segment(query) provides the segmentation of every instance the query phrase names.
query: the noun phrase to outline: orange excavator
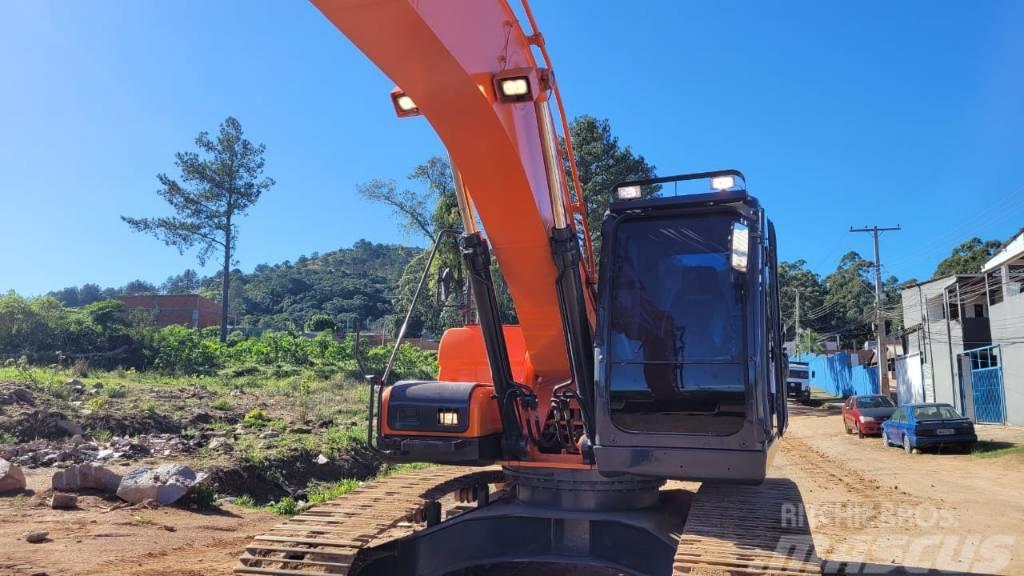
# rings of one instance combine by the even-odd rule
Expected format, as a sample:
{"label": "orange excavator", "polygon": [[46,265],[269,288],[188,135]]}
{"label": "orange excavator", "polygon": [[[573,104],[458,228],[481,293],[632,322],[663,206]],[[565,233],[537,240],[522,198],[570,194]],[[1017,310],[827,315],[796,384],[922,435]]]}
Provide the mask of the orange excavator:
{"label": "orange excavator", "polygon": [[[398,117],[424,116],[440,136],[450,157],[463,229],[441,234],[433,248],[455,235],[467,269],[477,322],[445,331],[438,352],[437,380],[390,382],[390,367],[371,383],[369,444],[388,461],[439,464],[379,481],[337,501],[311,509],[253,540],[236,569],[239,573],[293,575],[335,573],[365,576],[470,574],[485,567],[527,563],[590,567],[592,573],[662,575],[714,568],[731,573],[814,572],[815,564],[787,555],[781,562],[759,543],[758,553],[699,543],[703,537],[734,541],[784,530],[771,519],[758,518],[759,505],[785,497],[769,489],[725,485],[761,485],[787,421],[774,229],[738,171],[728,170],[624,182],[607,192],[613,197],[601,229],[600,271],[593,253],[574,152],[551,59],[527,2],[521,5],[530,29],[526,31],[507,0],[312,0],[316,7],[397,85],[390,98]],[[519,325],[502,325],[490,268],[495,257],[513,299]],[[666,481],[703,481],[700,492],[665,489]]]}

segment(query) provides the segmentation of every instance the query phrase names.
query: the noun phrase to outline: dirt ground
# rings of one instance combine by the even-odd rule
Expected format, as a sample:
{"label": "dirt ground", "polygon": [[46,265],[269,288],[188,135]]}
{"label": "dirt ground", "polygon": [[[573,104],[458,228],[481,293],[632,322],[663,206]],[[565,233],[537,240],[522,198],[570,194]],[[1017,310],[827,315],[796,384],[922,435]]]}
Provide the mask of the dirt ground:
{"label": "dirt ground", "polygon": [[[770,474],[794,479],[799,486],[807,509],[818,554],[832,565],[844,561],[950,571],[959,574],[1024,574],[1024,458],[1021,453],[986,459],[970,454],[929,452],[909,455],[899,448],[886,448],[879,437],[860,438],[843,433],[841,418],[836,411],[796,408],[784,447]],[[980,439],[1010,444],[1024,445],[1024,428],[978,426]]]}
{"label": "dirt ground", "polygon": [[[791,427],[770,474],[794,480],[800,488],[818,552],[830,570],[839,570],[839,561],[855,563],[846,567],[847,573],[883,573],[894,564],[975,574],[1024,574],[1024,545],[1021,536],[1024,520],[1024,455],[986,458],[962,454],[906,454],[898,448],[884,448],[878,438],[861,439],[843,434],[839,416],[825,409],[794,409]],[[52,470],[27,470],[31,495],[0,498],[0,575],[80,575],[189,576],[230,574],[234,560],[251,538],[280,520],[267,513],[226,505],[221,512],[204,514],[173,508],[150,510],[112,509],[117,502],[93,496],[80,497],[80,511],[57,511],[45,506],[45,496]],[[982,437],[1024,444],[1024,430],[1008,428],[980,428]],[[49,531],[47,542],[28,544],[23,535],[30,530]]]}

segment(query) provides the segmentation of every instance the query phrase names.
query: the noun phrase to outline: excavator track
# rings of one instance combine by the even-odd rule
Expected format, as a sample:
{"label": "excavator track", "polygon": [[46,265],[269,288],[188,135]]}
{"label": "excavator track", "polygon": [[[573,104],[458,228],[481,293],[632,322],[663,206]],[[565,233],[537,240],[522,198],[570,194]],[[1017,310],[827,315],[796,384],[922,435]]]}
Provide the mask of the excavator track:
{"label": "excavator track", "polygon": [[821,562],[816,553],[799,491],[795,484],[787,480],[772,478],[757,486],[702,485],[694,498],[678,545],[672,575],[729,576],[775,575],[786,576],[821,574]]}
{"label": "excavator track", "polygon": [[250,574],[270,576],[320,576],[324,574],[347,575],[362,548],[377,542],[401,537],[425,525],[428,507],[448,496],[471,490],[484,484],[494,484],[503,482],[503,472],[497,467],[469,472],[464,468],[444,466],[396,475],[372,482],[336,500],[317,505],[273,528],[270,532],[256,537],[246,548],[234,570],[237,574]]}
{"label": "excavator track", "polygon": [[[325,574],[348,575],[361,549],[406,536],[427,525],[431,505],[454,495],[455,501],[466,500],[471,491],[485,485],[504,483],[504,471],[496,467],[467,472],[465,468],[442,466],[393,476],[372,482],[336,500],[316,506],[274,527],[271,531],[254,539],[246,548],[234,571],[239,574],[271,576],[319,576]],[[689,508],[672,567],[672,575],[731,576],[774,575],[780,576],[821,575],[821,562],[816,554],[797,485],[783,479],[770,479],[760,486],[701,485]],[[449,514],[459,514],[460,506],[449,506]]]}

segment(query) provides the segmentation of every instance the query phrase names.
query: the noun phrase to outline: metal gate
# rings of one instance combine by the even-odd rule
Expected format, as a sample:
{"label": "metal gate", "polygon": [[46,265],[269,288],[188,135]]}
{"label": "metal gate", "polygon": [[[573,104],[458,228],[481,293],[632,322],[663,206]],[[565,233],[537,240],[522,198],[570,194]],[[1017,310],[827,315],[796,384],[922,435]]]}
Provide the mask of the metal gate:
{"label": "metal gate", "polygon": [[963,405],[973,407],[973,419],[979,423],[1005,424],[1005,395],[1003,387],[1003,375],[999,344],[963,352],[959,354],[961,361],[960,366],[969,370],[961,369],[961,385],[962,393],[971,397]]}

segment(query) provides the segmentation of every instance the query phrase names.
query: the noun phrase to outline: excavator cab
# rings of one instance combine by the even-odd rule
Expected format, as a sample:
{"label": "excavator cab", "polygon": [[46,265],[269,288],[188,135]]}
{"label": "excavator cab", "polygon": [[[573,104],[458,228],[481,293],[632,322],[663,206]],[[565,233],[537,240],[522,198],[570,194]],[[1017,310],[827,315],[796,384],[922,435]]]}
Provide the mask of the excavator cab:
{"label": "excavator cab", "polygon": [[[602,247],[596,351],[596,415],[595,459],[602,473],[626,473],[666,478],[747,483],[761,482],[786,422],[784,383],[785,365],[778,319],[778,292],[774,230],[757,200],[747,193],[742,173],[730,170],[620,183],[602,226]],[[669,191],[701,181],[711,183],[711,192],[673,196]]]}

